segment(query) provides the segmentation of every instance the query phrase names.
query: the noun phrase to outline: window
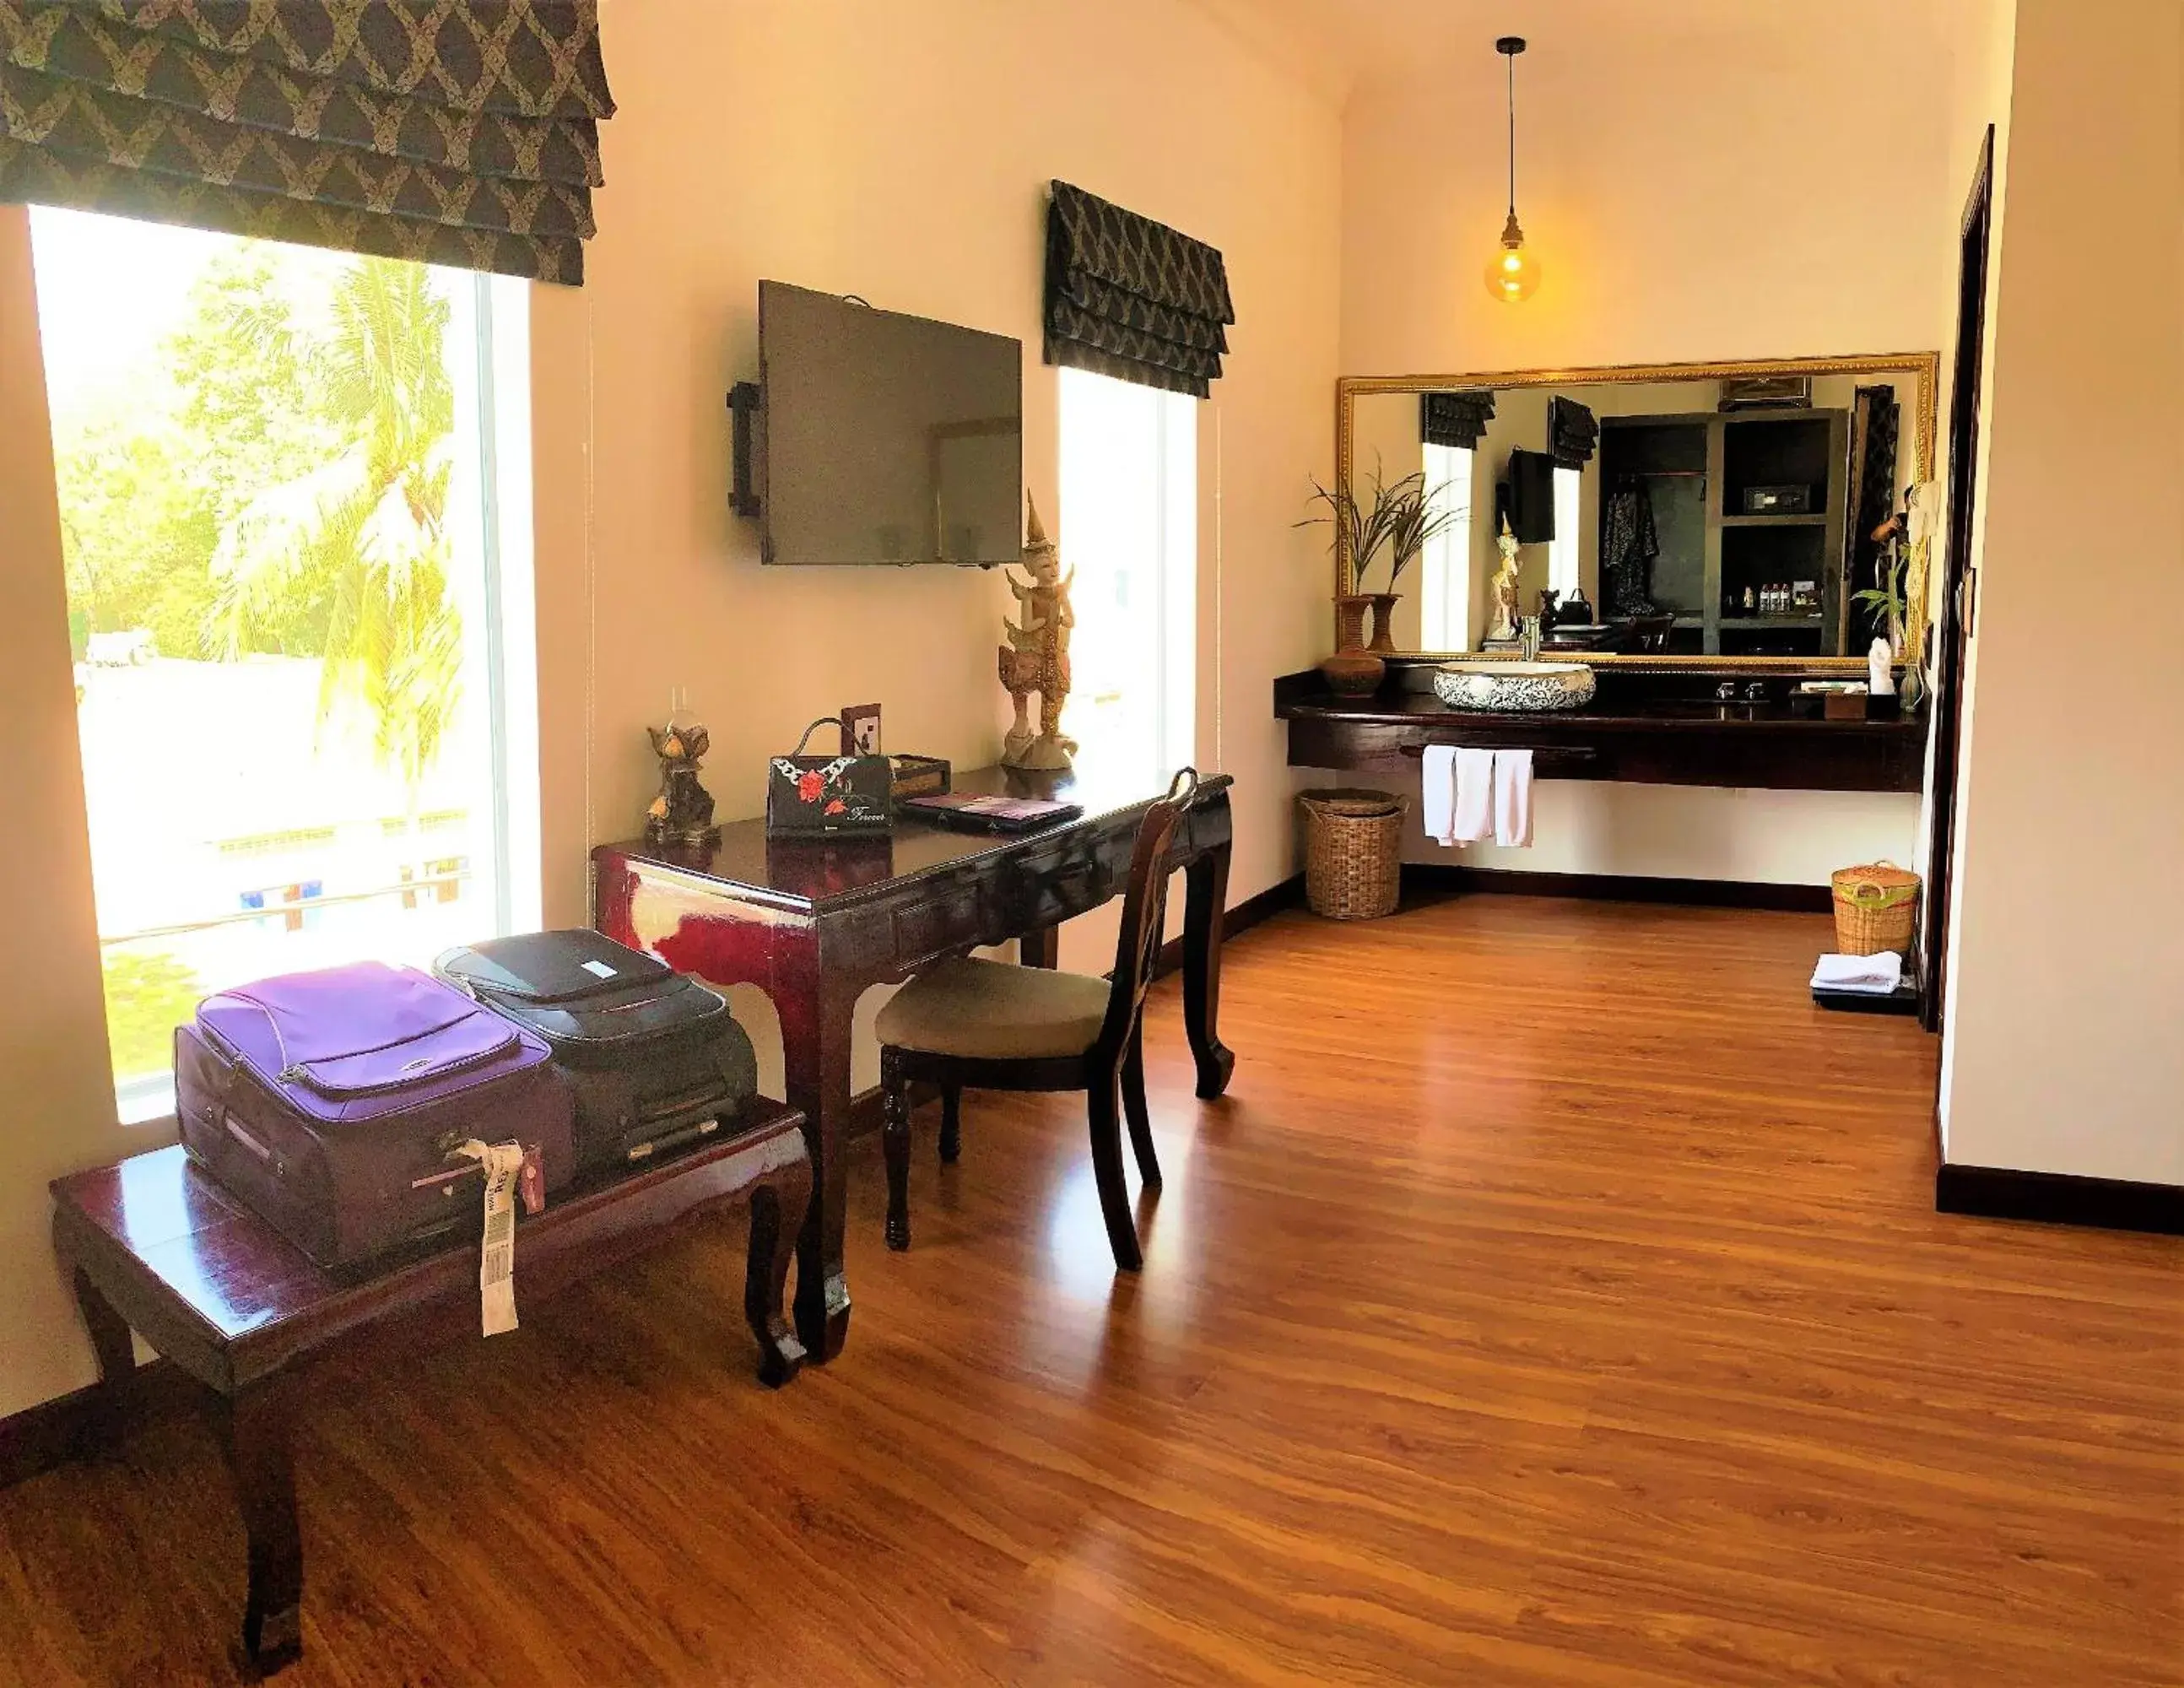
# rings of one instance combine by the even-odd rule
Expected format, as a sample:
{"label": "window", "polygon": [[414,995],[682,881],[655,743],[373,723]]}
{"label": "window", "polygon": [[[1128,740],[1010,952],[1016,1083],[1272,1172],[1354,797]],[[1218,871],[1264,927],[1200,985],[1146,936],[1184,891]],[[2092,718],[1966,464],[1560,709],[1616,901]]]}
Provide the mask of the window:
{"label": "window", "polygon": [[1579,590],[1581,577],[1581,502],[1583,471],[1580,468],[1557,466],[1553,472],[1555,538],[1550,544],[1548,586],[1565,599]]}
{"label": "window", "polygon": [[171,1108],[170,1033],[203,994],[258,977],[366,957],[423,964],[443,947],[537,922],[535,703],[531,641],[504,635],[530,622],[526,293],[522,282],[74,212],[37,209],[31,229],[59,493],[84,773],[114,1076],[123,1118],[149,1118]]}
{"label": "window", "polygon": [[1080,759],[1162,775],[1193,760],[1195,750],[1196,400],[1066,366],[1060,370],[1060,514],[1056,533],[1064,571],[1073,570],[1072,690],[1065,729],[1080,743]]}
{"label": "window", "polygon": [[1424,471],[1429,501],[1435,511],[1449,511],[1451,519],[1427,541],[1420,561],[1421,643],[1428,650],[1463,651],[1470,649],[1471,510],[1474,454],[1471,448],[1427,443],[1424,447]]}

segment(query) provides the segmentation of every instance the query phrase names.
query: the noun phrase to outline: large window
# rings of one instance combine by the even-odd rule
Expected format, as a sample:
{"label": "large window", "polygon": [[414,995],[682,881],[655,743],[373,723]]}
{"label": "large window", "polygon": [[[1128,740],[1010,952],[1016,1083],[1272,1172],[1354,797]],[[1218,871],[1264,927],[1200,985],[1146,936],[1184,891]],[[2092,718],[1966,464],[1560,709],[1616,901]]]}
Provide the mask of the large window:
{"label": "large window", "polygon": [[1065,366],[1059,370],[1061,496],[1056,538],[1065,571],[1073,569],[1072,691],[1063,729],[1080,743],[1079,760],[1161,775],[1193,760],[1195,733],[1196,402],[1190,398]]}
{"label": "large window", "polygon": [[42,208],[31,217],[40,316],[53,431],[92,862],[114,1080],[124,1118],[150,1117],[170,1107],[170,1032],[203,994],[259,976],[365,957],[424,963],[441,948],[537,922],[532,644],[503,634],[530,617],[523,284],[459,272]]}

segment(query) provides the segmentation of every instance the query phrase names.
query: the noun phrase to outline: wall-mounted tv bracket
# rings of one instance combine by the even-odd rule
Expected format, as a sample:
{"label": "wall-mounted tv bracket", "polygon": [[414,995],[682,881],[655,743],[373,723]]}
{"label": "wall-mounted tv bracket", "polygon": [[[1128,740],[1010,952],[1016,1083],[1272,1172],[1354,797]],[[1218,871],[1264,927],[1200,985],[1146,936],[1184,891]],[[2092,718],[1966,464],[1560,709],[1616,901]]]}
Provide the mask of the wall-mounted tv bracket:
{"label": "wall-mounted tv bracket", "polygon": [[761,409],[761,388],[756,382],[739,382],[730,387],[726,401],[733,420],[733,484],[730,504],[736,515],[755,519],[761,515],[761,501],[755,487],[754,467],[754,426]]}

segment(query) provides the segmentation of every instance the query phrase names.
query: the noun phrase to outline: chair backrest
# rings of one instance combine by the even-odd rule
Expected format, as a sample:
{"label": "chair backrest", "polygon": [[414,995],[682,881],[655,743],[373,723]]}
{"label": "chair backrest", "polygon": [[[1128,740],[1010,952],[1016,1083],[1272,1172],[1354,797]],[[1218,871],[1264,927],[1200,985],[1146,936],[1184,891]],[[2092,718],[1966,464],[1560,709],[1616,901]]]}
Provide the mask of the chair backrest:
{"label": "chair backrest", "polygon": [[1635,648],[1641,652],[1666,651],[1675,625],[1673,612],[1654,616],[1634,616],[1630,621],[1630,633]]}
{"label": "chair backrest", "polygon": [[1149,807],[1139,826],[1124,900],[1109,1002],[1097,1047],[1118,1056],[1136,1024],[1156,968],[1163,938],[1166,894],[1169,873],[1169,853],[1177,824],[1197,797],[1199,781],[1195,769],[1185,766],[1174,776],[1166,794]]}

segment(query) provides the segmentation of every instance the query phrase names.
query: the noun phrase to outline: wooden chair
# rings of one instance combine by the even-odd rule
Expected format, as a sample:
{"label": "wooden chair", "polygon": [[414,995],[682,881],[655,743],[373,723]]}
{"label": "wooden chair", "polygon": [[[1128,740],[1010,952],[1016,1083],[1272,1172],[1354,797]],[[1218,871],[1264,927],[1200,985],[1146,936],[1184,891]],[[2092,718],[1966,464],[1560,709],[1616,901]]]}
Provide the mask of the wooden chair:
{"label": "wooden chair", "polygon": [[1162,1185],[1144,1089],[1141,1016],[1162,939],[1169,848],[1178,821],[1196,796],[1197,775],[1185,767],[1145,816],[1137,832],[1112,980],[967,957],[948,961],[912,979],[883,1007],[878,1019],[884,1109],[883,1141],[889,1182],[887,1244],[898,1251],[909,1246],[907,1193],[911,1147],[910,1085],[921,1080],[938,1086],[944,1106],[939,1156],[953,1162],[960,1152],[960,1095],[964,1088],[1030,1091],[1086,1090],[1095,1178],[1115,1261],[1122,1270],[1139,1271],[1143,1257],[1125,1184],[1117,1113],[1117,1090],[1141,1177],[1150,1189]]}

